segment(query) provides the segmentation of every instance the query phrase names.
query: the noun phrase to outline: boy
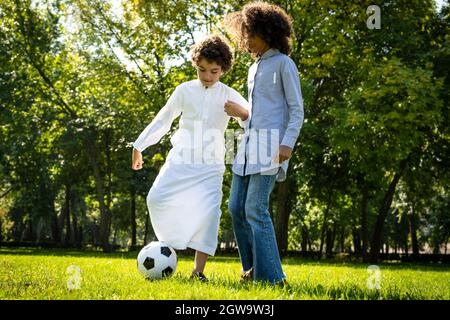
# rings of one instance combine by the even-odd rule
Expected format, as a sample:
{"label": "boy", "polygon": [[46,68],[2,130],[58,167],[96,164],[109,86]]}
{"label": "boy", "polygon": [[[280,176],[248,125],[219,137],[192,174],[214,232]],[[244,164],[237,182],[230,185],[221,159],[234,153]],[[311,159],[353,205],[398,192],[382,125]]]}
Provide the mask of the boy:
{"label": "boy", "polygon": [[229,209],[243,269],[241,281],[265,281],[283,286],[287,283],[285,274],[283,273],[272,221],[268,210],[269,200],[275,181],[284,181],[289,161],[303,122],[303,103],[297,66],[288,56],[291,38],[293,32],[291,19],[280,7],[262,2],[254,2],[244,6],[242,10],[228,15],[225,20],[225,24],[242,48],[249,51],[257,61],[249,68],[248,79],[249,100],[252,116],[246,129],[246,133],[239,147],[233,166],[233,176],[229,202]]}
{"label": "boy", "polygon": [[142,150],[157,143],[169,130],[174,119],[181,114],[179,128],[171,139],[173,147],[152,186],[147,197],[147,201],[152,225],[158,240],[166,243],[175,249],[184,249],[188,247],[196,250],[194,265],[191,277],[204,281],[208,280],[203,273],[208,255],[214,255],[217,245],[218,230],[221,212],[220,207],[222,196],[222,182],[225,169],[224,160],[224,133],[231,116],[235,117],[243,127],[249,118],[248,102],[235,90],[219,82],[221,76],[231,68],[232,56],[229,46],[218,36],[210,36],[195,45],[191,52],[192,63],[197,70],[198,79],[183,83],[177,87],[165,105],[133,144],[132,170],[142,169]]}

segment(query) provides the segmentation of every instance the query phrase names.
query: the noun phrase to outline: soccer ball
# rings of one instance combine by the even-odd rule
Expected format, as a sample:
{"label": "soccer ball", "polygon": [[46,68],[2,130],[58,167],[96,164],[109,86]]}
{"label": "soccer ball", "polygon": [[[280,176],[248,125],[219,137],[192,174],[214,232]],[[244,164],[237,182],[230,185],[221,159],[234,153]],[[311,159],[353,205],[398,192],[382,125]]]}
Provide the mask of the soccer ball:
{"label": "soccer ball", "polygon": [[162,242],[155,241],[146,245],[139,253],[137,259],[137,266],[139,271],[145,278],[150,279],[160,279],[164,277],[169,277],[175,272],[177,265],[177,258],[175,250],[166,244]]}

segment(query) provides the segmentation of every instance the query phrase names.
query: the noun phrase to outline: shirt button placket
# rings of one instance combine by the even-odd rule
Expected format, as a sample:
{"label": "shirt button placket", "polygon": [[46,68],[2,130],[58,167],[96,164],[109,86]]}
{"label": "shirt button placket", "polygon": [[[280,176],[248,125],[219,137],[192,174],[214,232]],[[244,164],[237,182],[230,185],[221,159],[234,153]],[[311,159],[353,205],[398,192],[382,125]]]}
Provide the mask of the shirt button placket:
{"label": "shirt button placket", "polygon": [[208,109],[207,103],[208,99],[207,100],[208,94],[208,88],[205,88],[203,103],[202,108],[202,123],[205,123],[207,119]]}

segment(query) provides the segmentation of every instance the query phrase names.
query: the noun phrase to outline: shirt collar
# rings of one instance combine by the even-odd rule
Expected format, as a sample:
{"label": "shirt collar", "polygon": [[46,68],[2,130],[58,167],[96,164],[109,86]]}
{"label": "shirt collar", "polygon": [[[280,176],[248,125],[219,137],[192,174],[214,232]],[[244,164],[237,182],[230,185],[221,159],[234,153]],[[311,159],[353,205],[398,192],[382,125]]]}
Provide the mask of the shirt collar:
{"label": "shirt collar", "polygon": [[[220,82],[221,81],[217,81],[217,82],[213,84],[214,85],[208,87],[208,89],[213,88],[217,88],[219,86]],[[197,81],[198,85],[204,89],[206,89],[206,88],[200,80],[201,79],[197,79]]]}
{"label": "shirt collar", "polygon": [[258,58],[258,60],[265,59],[266,59],[275,55],[279,53],[280,53],[279,49],[271,48],[267,50],[263,55]]}

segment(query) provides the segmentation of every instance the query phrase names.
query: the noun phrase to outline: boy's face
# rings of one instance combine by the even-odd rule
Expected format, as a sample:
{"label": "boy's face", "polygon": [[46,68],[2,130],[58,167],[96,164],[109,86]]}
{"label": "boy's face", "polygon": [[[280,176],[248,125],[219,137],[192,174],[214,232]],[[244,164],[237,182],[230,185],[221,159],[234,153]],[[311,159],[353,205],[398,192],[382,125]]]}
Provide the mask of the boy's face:
{"label": "boy's face", "polygon": [[197,74],[199,79],[204,86],[209,87],[215,84],[220,78],[223,73],[222,70],[221,66],[219,65],[215,62],[211,62],[206,59],[202,58],[201,58],[197,65]]}
{"label": "boy's face", "polygon": [[246,44],[249,50],[252,54],[260,55],[262,54],[270,48],[268,44],[260,37],[256,35],[252,35],[248,34],[246,36]]}

